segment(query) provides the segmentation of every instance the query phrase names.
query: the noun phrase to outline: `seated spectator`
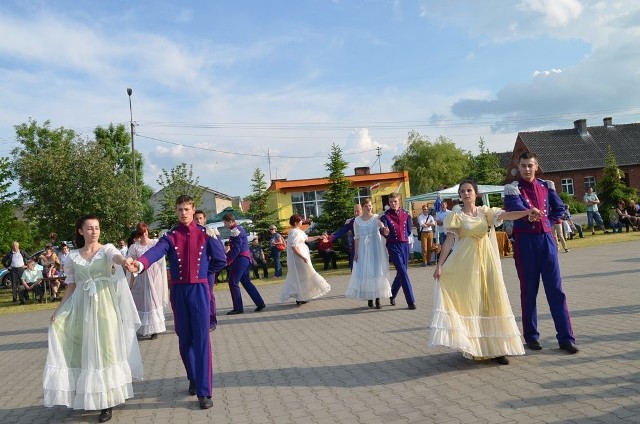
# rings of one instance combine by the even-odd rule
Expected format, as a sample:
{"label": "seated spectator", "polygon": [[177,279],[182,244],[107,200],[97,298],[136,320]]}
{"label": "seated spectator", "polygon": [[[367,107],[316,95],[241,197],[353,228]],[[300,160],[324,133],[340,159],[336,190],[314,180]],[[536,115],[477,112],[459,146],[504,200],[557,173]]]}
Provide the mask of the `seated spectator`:
{"label": "seated spectator", "polygon": [[21,285],[19,288],[19,294],[20,304],[24,304],[29,298],[29,292],[33,292],[36,296],[38,303],[41,303],[44,292],[41,282],[42,278],[42,270],[37,268],[34,259],[29,259],[27,263],[27,267],[24,271],[21,278]]}
{"label": "seated spectator", "polygon": [[610,215],[610,224],[613,233],[622,233],[623,224],[620,220],[619,216],[617,213],[615,208],[612,208]]}
{"label": "seated spectator", "polygon": [[263,249],[260,245],[258,237],[255,237],[249,247],[252,257],[252,263],[253,274],[255,279],[259,279],[259,268],[262,268],[263,272],[263,278],[268,278],[268,270],[267,263]]}
{"label": "seated spectator", "polygon": [[337,263],[336,265],[337,256],[334,250],[332,241],[325,230],[321,236],[318,240],[317,250],[320,255],[324,261],[324,270],[329,270],[329,263],[331,262],[333,269],[337,269]]}
{"label": "seated spectator", "polygon": [[573,221],[571,217],[570,208],[569,206],[565,204],[565,213],[563,216],[563,227],[565,234],[565,239],[573,240],[572,239],[577,232],[580,238],[584,238],[583,230],[581,225],[576,225]]}
{"label": "seated spectator", "polygon": [[[40,263],[43,268],[42,274],[44,278],[52,279],[58,276],[58,270],[61,264],[59,258],[53,249],[53,245],[50,243],[46,245],[45,252],[40,257]],[[55,279],[49,280],[49,284],[51,291],[52,301],[59,300],[58,291],[60,284],[60,280]]]}
{"label": "seated spectator", "polygon": [[616,207],[615,211],[618,216],[619,220],[626,228],[626,232],[630,232],[629,231],[630,226],[634,232],[638,230],[638,217],[629,215],[624,200],[620,199]]}

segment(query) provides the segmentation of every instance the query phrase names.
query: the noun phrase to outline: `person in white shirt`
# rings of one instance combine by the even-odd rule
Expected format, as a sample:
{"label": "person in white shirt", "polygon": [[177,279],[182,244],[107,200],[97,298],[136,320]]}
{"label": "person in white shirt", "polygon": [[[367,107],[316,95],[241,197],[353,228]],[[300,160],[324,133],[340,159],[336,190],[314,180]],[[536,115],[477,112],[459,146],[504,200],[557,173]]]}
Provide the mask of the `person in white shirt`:
{"label": "person in white shirt", "polygon": [[447,209],[447,204],[443,201],[440,205],[440,210],[436,214],[436,222],[438,230],[438,240],[439,244],[443,245],[446,239],[446,234],[444,230],[444,226],[443,223],[446,216],[452,212]]}
{"label": "person in white shirt", "polygon": [[429,212],[429,209],[427,205],[422,205],[422,213],[417,217],[419,236],[421,242],[422,250],[423,266],[432,265],[431,256],[432,253],[431,248],[433,241],[433,236],[436,224],[436,222]]}

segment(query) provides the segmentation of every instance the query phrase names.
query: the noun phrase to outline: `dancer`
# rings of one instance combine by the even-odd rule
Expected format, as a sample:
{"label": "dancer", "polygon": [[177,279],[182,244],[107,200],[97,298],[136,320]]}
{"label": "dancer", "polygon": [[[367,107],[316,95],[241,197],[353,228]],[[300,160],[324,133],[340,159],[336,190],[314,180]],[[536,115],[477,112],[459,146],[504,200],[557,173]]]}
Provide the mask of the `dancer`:
{"label": "dancer", "polygon": [[132,378],[143,379],[142,361],[136,337],[136,330],[140,325],[140,320],[121,266],[116,266],[114,276],[112,272],[113,265],[125,265],[133,260],[124,258],[112,244],[101,245],[99,241],[100,233],[99,219],[94,215],[85,215],[76,222],[76,246],[80,249],[71,251],[65,265],[67,288],[59,305],[51,316],[48,334],[48,352],[43,378],[44,406],[64,405],[73,409],[100,410],[99,422],[106,422],[112,418],[112,408],[133,396]]}
{"label": "dancer", "polygon": [[193,218],[195,211],[193,199],[187,195],[180,195],[176,201],[176,213],[179,223],[158,240],[157,244],[136,261],[128,267],[130,272],[139,273],[148,268],[163,257],[168,256],[171,278],[171,291],[170,296],[180,353],[189,381],[189,395],[197,395],[200,409],[208,409],[214,405],[211,399],[213,370],[210,334],[210,313],[211,293],[208,276],[216,273],[223,268],[226,262],[222,244],[207,234],[205,228],[196,224]]}
{"label": "dancer", "polygon": [[397,294],[402,286],[409,310],[415,310],[416,306],[411,284],[408,273],[408,266],[411,249],[413,244],[412,233],[412,221],[409,213],[400,208],[400,195],[394,192],[389,195],[388,208],[380,219],[384,226],[381,230],[382,234],[386,239],[386,245],[389,256],[396,269],[396,274],[391,289],[390,303],[394,307]]}
{"label": "dancer", "polygon": [[[471,180],[465,180],[459,184],[459,194],[464,206],[460,210],[445,217],[444,225],[447,236],[433,275],[435,280],[433,321],[432,319],[430,346],[441,345],[462,351],[466,358],[477,360],[492,359],[503,365],[510,364],[507,355],[525,355],[519,332],[509,301],[503,278],[498,247],[495,235],[495,226],[501,225],[503,219],[513,220],[528,216],[537,217],[533,210],[506,212],[497,208],[479,207],[475,205],[478,192],[477,184]],[[455,239],[455,250],[450,252]],[[487,225],[491,228],[489,237],[487,231]]]}
{"label": "dancer", "polygon": [[374,307],[374,299],[376,309],[381,309],[380,298],[391,298],[391,287],[388,279],[389,269],[389,258],[384,241],[379,231],[383,226],[377,214],[372,214],[372,202],[370,198],[364,198],[361,203],[363,214],[355,217],[353,225],[354,239],[354,249],[353,268],[346,292],[346,297],[362,300],[367,300],[369,308]]}
{"label": "dancer", "polygon": [[256,306],[254,312],[261,312],[266,306],[257,288],[250,280],[249,271],[251,263],[251,254],[248,245],[248,241],[246,232],[242,226],[237,225],[233,213],[228,213],[223,216],[224,226],[231,230],[229,240],[230,250],[226,253],[228,268],[229,289],[231,293],[233,308],[227,315],[243,314],[243,304],[242,297],[239,285],[241,283]]}
{"label": "dancer", "polygon": [[[139,274],[135,277],[131,276],[131,290],[141,321],[141,326],[138,330],[138,335],[145,337],[149,336],[151,340],[156,340],[158,334],[166,331],[164,312],[164,308],[168,306],[168,285],[165,259],[163,258],[150,266],[146,273]],[[127,256],[135,260],[142,256],[146,251],[157,244],[158,239],[150,239],[147,224],[141,223],[136,226],[136,242],[128,250]]]}
{"label": "dancer", "polygon": [[317,240],[320,236],[309,237],[301,228],[303,219],[301,215],[295,214],[290,217],[289,221],[291,228],[288,234],[287,253],[287,261],[288,271],[283,286],[281,290],[280,301],[283,302],[292,297],[296,300],[297,305],[305,304],[308,300],[317,298],[323,296],[331,290],[330,286],[322,276],[316,272],[311,262],[309,249],[305,242]]}
{"label": "dancer", "polygon": [[514,239],[514,259],[520,281],[521,295],[523,334],[527,347],[533,350],[542,350],[537,327],[537,315],[536,302],[541,276],[544,286],[544,290],[557,333],[556,337],[560,348],[570,354],[575,354],[580,350],[576,347],[565,295],[563,291],[556,244],[551,231],[551,223],[561,218],[564,213],[564,205],[556,192],[553,182],[537,179],[535,175],[539,168],[536,153],[525,152],[519,156],[519,166],[520,178],[512,183],[505,186],[504,208],[509,211],[521,211],[534,208],[540,213],[541,219],[535,223],[522,219],[514,221],[513,235]]}
{"label": "dancer", "polygon": [[[217,327],[217,311],[216,300],[214,291],[215,283],[217,279],[217,274],[208,274],[211,299],[210,306],[210,331],[214,331]],[[217,240],[221,243],[220,234],[218,230],[214,228],[206,226],[206,215],[203,210],[197,209],[194,214],[194,219],[196,223],[202,226],[206,229],[207,235]]]}

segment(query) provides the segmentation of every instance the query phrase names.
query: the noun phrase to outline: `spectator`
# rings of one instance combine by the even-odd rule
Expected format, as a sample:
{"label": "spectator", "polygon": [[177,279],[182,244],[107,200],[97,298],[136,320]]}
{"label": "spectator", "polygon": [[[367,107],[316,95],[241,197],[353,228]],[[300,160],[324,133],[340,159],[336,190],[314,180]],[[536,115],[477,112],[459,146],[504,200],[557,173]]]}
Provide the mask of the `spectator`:
{"label": "spectator", "polygon": [[338,239],[346,235],[347,236],[346,240],[349,253],[349,268],[352,269],[353,267],[353,259],[355,251],[354,234],[353,226],[355,218],[363,214],[362,208],[360,204],[356,204],[354,207],[354,217],[346,220],[344,225],[338,230],[330,236],[331,241]]}
{"label": "spectator", "polygon": [[427,205],[426,204],[422,206],[422,213],[417,217],[419,237],[420,241],[421,241],[422,251],[423,266],[432,265],[435,263],[431,261],[433,236],[436,225],[436,221],[430,213]]}
{"label": "spectator", "polygon": [[63,277],[65,276],[64,269],[64,264],[67,259],[69,256],[70,250],[67,244],[63,243],[60,247],[61,251],[59,258],[60,262],[59,276]]}
{"label": "spectator", "polygon": [[12,249],[3,257],[2,262],[3,266],[9,270],[12,286],[12,294],[14,303],[18,301],[18,287],[21,281],[22,275],[29,259],[29,257],[25,251],[20,249],[18,241],[14,241],[12,244]]}
{"label": "spectator", "polygon": [[58,295],[58,290],[60,286],[60,281],[54,278],[59,275],[58,270],[61,264],[61,263],[57,255],[53,249],[53,245],[50,243],[46,245],[45,252],[41,255],[39,260],[41,265],[43,266],[43,277],[48,279],[51,292],[51,300],[55,301],[60,299]]}
{"label": "spectator", "polygon": [[29,259],[27,262],[27,267],[22,274],[21,285],[20,304],[24,304],[28,300],[29,292],[33,292],[36,296],[38,303],[42,303],[42,297],[44,293],[44,289],[41,285],[42,276],[41,269],[37,269],[36,266],[35,260]]}
{"label": "spectator", "polygon": [[[127,257],[128,250],[128,246],[129,246],[135,242],[135,235],[131,242],[129,245],[124,241],[126,240],[122,239],[118,240],[118,249],[121,255],[125,257]],[[133,236],[135,232],[136,231],[132,232],[132,236]]]}
{"label": "spectator", "polygon": [[268,279],[268,270],[267,263],[263,249],[260,244],[257,236],[252,241],[251,246],[249,247],[252,257],[252,264],[253,274],[255,279],[259,279],[259,268],[262,268],[263,272],[263,278]]}
{"label": "spectator", "polygon": [[438,232],[438,240],[437,240],[440,245],[444,244],[446,238],[446,234],[444,228],[443,222],[447,215],[451,213],[447,208],[446,202],[441,202],[440,207],[436,214],[436,221]]}
{"label": "spectator", "polygon": [[333,269],[337,269],[337,262],[336,264],[337,257],[333,247],[332,239],[325,230],[321,236],[318,240],[317,248],[318,252],[323,259],[324,263],[324,269],[325,271],[329,269],[329,263],[331,262]]}
{"label": "spectator", "polygon": [[612,208],[610,214],[610,224],[613,233],[622,233],[623,225],[623,224],[620,220],[619,216],[616,212],[616,208]]}
{"label": "spectator", "polygon": [[630,232],[629,231],[630,226],[633,231],[637,231],[638,221],[638,217],[629,215],[627,211],[627,208],[624,200],[620,198],[614,212],[618,215],[619,220],[626,228],[626,232]]}
{"label": "spectator", "polygon": [[270,251],[271,257],[274,262],[274,278],[281,277],[282,275],[281,256],[281,252],[286,249],[286,243],[282,235],[277,232],[277,227],[274,225],[270,225],[269,230],[271,234],[270,245]]}
{"label": "spectator", "polygon": [[598,210],[598,205],[600,202],[597,195],[593,191],[593,187],[588,187],[587,191],[583,197],[583,200],[586,205],[586,210],[588,222],[588,228],[591,228],[592,232],[592,235],[595,235],[595,231],[594,222],[605,234],[609,233],[605,229],[603,221],[601,216]]}
{"label": "spectator", "polygon": [[[583,230],[581,225],[576,225],[573,221],[571,217],[570,208],[569,206],[565,204],[565,213],[563,216],[563,228],[565,231],[565,239],[570,238],[568,239],[573,239],[575,233],[578,233],[580,238],[584,238]],[[568,227],[568,232],[567,230]]]}
{"label": "spectator", "polygon": [[569,252],[569,250],[566,245],[566,241],[563,234],[563,222],[560,218],[554,221],[552,228],[552,234],[555,236],[556,240],[556,246],[558,246],[558,243],[561,244],[565,252]]}

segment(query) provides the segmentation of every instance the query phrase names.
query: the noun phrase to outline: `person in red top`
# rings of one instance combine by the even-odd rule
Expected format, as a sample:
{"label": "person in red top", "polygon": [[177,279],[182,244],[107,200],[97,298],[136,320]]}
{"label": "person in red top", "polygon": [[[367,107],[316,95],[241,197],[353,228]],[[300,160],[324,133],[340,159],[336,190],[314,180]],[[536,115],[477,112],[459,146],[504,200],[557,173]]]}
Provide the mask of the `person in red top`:
{"label": "person in red top", "polygon": [[318,243],[317,248],[318,252],[322,257],[324,261],[324,269],[325,271],[329,269],[329,263],[331,262],[333,270],[338,268],[336,262],[337,256],[334,250],[332,239],[325,230],[322,234],[321,238],[318,239]]}

